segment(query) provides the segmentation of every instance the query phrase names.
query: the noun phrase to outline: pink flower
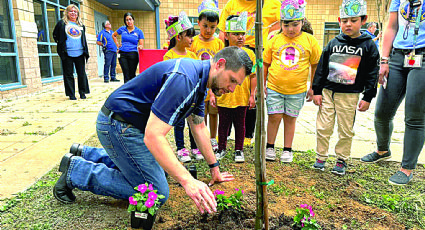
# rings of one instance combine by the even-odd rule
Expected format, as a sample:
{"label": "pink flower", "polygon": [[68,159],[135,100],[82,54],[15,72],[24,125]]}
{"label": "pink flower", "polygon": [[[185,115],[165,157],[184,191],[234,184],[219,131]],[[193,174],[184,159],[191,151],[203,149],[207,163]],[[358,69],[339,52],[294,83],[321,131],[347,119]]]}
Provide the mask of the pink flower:
{"label": "pink flower", "polygon": [[300,208],[307,208],[309,206],[306,204],[302,204],[301,203]]}
{"label": "pink flower", "polygon": [[223,195],[224,193],[224,191],[216,190],[214,191],[214,195]]}
{"label": "pink flower", "polygon": [[148,198],[152,200],[156,200],[157,198],[157,194],[154,192],[150,192],[149,191]]}
{"label": "pink flower", "polygon": [[129,203],[132,205],[137,205],[137,199],[136,201],[133,197],[129,197]]}
{"label": "pink flower", "polygon": [[306,2],[303,0],[298,0],[298,3],[300,6],[304,4]]}
{"label": "pink flower", "polygon": [[145,202],[145,206],[148,208],[150,208],[155,204],[154,200],[149,199]]}
{"label": "pink flower", "polygon": [[138,191],[142,193],[145,193],[147,189],[147,186],[144,184],[140,184],[138,187]]}
{"label": "pink flower", "polygon": [[312,211],[310,211],[310,216],[313,217],[315,216],[315,213]]}
{"label": "pink flower", "polygon": [[151,191],[155,190],[153,189],[153,185],[151,184],[150,183],[148,189]]}

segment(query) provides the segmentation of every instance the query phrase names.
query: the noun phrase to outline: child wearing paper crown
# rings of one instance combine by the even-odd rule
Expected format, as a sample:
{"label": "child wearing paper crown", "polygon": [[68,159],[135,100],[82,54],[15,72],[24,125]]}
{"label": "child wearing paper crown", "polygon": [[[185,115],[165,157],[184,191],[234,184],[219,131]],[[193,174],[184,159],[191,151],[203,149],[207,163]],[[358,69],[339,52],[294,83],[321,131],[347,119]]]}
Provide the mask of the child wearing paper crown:
{"label": "child wearing paper crown", "polygon": [[[366,2],[363,0],[344,0],[340,9],[340,16],[338,19],[342,33],[330,41],[324,49],[314,77],[313,88],[314,94],[313,101],[319,108],[316,122],[317,136],[317,158],[313,168],[323,171],[328,157],[329,139],[334,129],[335,119],[338,119],[338,129],[339,139],[335,147],[335,153],[338,159],[334,167],[331,172],[340,175],[344,175],[347,167],[346,161],[350,158],[352,139],[354,132],[353,128],[356,114],[356,109],[362,112],[368,110],[371,101],[376,95],[376,85],[379,68],[377,65],[379,58],[379,53],[376,46],[371,38],[368,34],[360,32],[361,26],[365,24],[367,19]],[[363,92],[363,97],[359,103],[359,94]],[[360,9],[357,11],[353,11],[354,8]]]}
{"label": "child wearing paper crown", "polygon": [[[219,148],[215,158],[220,159],[226,155],[227,136],[233,122],[235,129],[235,150],[234,155],[236,163],[244,162],[244,157],[243,148],[245,133],[245,120],[247,108],[253,108],[255,105],[255,97],[256,79],[254,73],[250,77],[246,77],[241,86],[237,86],[234,91],[234,92],[223,95],[217,99],[217,103],[219,116],[219,123],[218,132]],[[255,65],[255,55],[253,51],[245,47],[245,37],[247,21],[247,12],[243,12],[239,16],[235,15],[230,15],[226,21],[225,38],[225,46],[236,46],[243,49],[247,53]]]}
{"label": "child wearing paper crown", "polygon": [[[215,31],[219,22],[219,17],[218,0],[204,0],[198,7],[198,11],[199,15],[198,20],[198,24],[200,28],[200,34],[194,37],[194,40],[191,47],[191,51],[192,51],[197,55],[198,59],[204,60],[208,60],[212,58],[217,52],[224,48],[224,43],[219,39],[214,36]],[[216,99],[214,95],[210,89],[205,100],[205,121],[207,124],[207,116],[210,116],[209,126],[211,142],[214,151],[217,151],[218,145],[216,138],[217,130],[217,115],[218,111],[216,107]]]}
{"label": "child wearing paper crown", "polygon": [[279,126],[282,118],[284,122],[284,148],[280,158],[282,162],[292,162],[293,158],[292,149],[292,144],[295,131],[296,120],[304,103],[305,98],[310,102],[313,95],[312,89],[307,89],[307,83],[309,75],[309,69],[311,69],[311,80],[313,77],[320,57],[321,51],[320,47],[315,37],[301,30],[305,16],[305,7],[306,3],[302,0],[283,0],[281,7],[281,30],[266,44],[264,54],[264,71],[267,98],[266,101],[268,112],[266,159],[274,161],[276,158],[276,153],[274,145]]}
{"label": "child wearing paper crown", "polygon": [[[165,20],[166,30],[170,40],[168,51],[163,57],[164,61],[167,60],[177,58],[188,58],[197,59],[196,54],[188,50],[188,49],[193,41],[193,36],[195,35],[195,31],[192,24],[184,11],[182,11],[179,16],[169,16],[168,20]],[[184,139],[184,133],[185,121],[183,120],[177,124],[174,129],[174,133],[175,141],[177,149],[177,157],[182,163],[186,163],[191,161],[190,152],[194,156],[196,160],[204,159],[198,148],[189,127],[189,135],[191,148],[191,152],[185,148]]]}

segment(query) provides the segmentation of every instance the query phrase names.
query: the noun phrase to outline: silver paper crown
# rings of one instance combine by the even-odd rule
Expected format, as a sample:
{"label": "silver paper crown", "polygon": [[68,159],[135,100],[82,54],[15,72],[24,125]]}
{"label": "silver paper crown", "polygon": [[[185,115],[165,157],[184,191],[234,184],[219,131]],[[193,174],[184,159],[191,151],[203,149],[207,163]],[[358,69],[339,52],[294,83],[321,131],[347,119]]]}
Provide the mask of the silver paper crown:
{"label": "silver paper crown", "polygon": [[342,4],[340,7],[340,18],[344,18],[357,17],[367,15],[367,4],[365,0],[343,0]]}
{"label": "silver paper crown", "polygon": [[225,32],[246,32],[248,17],[248,13],[245,11],[244,11],[237,17],[232,18],[226,21],[226,25]]}
{"label": "silver paper crown", "polygon": [[182,11],[179,15],[178,21],[166,28],[166,31],[169,37],[169,39],[171,39],[176,36],[180,33],[185,31],[193,27],[193,26],[188,17],[184,11]]}
{"label": "silver paper crown", "polygon": [[198,7],[198,14],[200,14],[207,11],[213,12],[218,14],[219,15],[218,1],[216,0],[204,0]]}

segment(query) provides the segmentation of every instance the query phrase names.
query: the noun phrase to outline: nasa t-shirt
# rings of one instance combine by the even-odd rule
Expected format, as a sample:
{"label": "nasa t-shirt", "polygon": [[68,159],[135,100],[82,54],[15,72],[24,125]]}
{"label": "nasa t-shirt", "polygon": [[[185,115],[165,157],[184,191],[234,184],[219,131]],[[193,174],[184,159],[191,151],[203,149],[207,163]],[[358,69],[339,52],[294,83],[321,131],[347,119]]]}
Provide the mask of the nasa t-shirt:
{"label": "nasa t-shirt", "polygon": [[[416,48],[421,48],[425,47],[425,23],[423,23],[425,19],[425,10],[423,0],[421,5],[413,9],[409,5],[409,0],[392,0],[389,11],[392,12],[398,12],[398,29],[396,37],[394,40],[393,45],[394,48],[403,49],[413,49],[413,38],[415,25],[418,9],[418,7],[422,7],[422,11],[420,21],[419,29],[419,33],[417,39]],[[402,38],[404,33],[407,33],[407,39]],[[409,25],[409,30],[405,32],[406,26]]]}
{"label": "nasa t-shirt", "polygon": [[83,47],[81,39],[83,28],[84,27],[80,26],[73,22],[68,22],[68,23],[65,27],[65,32],[67,36],[66,45],[68,56],[73,57],[78,57],[82,55],[83,53]]}

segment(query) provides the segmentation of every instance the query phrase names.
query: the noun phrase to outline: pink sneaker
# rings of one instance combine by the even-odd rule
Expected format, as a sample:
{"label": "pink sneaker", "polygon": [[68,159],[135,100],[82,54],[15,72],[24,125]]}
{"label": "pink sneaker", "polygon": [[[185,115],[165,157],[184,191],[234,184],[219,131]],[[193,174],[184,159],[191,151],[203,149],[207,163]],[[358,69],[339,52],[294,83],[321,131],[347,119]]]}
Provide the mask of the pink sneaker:
{"label": "pink sneaker", "polygon": [[189,156],[190,152],[185,148],[181,149],[177,151],[177,156],[179,160],[183,163],[186,163],[191,161],[191,157]]}
{"label": "pink sneaker", "polygon": [[191,152],[193,156],[194,156],[196,160],[200,160],[204,159],[204,158],[200,151],[198,150],[200,149],[192,149]]}

